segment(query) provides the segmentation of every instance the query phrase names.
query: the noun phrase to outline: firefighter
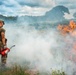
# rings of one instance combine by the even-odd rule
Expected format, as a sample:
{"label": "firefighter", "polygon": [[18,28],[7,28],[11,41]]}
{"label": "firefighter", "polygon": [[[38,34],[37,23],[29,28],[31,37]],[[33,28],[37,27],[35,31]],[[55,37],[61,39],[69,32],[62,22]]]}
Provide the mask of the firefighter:
{"label": "firefighter", "polygon": [[[5,29],[3,28],[4,24],[4,21],[0,20],[0,51],[1,51],[7,47],[6,45],[7,39],[5,37]],[[5,56],[1,55],[1,65],[4,66],[6,65],[7,54],[3,55]]]}

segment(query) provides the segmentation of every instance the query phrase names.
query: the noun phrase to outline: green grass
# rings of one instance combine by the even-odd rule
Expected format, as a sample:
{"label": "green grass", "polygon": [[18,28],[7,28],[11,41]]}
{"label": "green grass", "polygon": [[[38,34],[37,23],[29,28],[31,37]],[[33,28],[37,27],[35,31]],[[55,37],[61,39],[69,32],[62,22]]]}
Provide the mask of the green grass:
{"label": "green grass", "polygon": [[62,71],[58,70],[52,70],[51,75],[66,75],[66,73]]}
{"label": "green grass", "polygon": [[30,75],[27,73],[25,73],[25,71],[22,67],[18,66],[15,66],[11,68],[6,68],[5,70],[5,68],[1,70],[0,71],[0,75]]}
{"label": "green grass", "polygon": [[[29,70],[27,68],[23,68],[20,66],[14,65],[16,66],[14,66],[10,68],[3,69],[1,70],[0,68],[0,75],[32,75],[30,73],[24,72]],[[65,72],[58,70],[52,70],[50,74],[48,75],[66,75]],[[34,75],[47,75],[49,74],[45,72],[43,73],[44,72],[40,73],[39,72]]]}

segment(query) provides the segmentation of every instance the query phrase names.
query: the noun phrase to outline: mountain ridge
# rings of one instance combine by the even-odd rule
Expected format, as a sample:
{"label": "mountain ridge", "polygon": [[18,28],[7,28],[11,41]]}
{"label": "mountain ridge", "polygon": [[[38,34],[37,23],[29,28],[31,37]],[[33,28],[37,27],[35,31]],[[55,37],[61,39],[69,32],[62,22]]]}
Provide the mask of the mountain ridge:
{"label": "mountain ridge", "polygon": [[39,22],[43,21],[41,22],[48,21],[61,21],[66,19],[62,16],[64,16],[64,13],[68,13],[69,15],[69,9],[67,7],[63,6],[57,6],[53,8],[49,11],[47,12],[46,13],[44,16],[26,16],[28,15],[19,17],[18,16],[12,17],[14,16],[6,16],[0,15],[0,19],[2,19],[6,21],[15,21],[15,22],[19,20],[20,22],[20,20],[23,21],[30,22],[30,23],[35,22]]}

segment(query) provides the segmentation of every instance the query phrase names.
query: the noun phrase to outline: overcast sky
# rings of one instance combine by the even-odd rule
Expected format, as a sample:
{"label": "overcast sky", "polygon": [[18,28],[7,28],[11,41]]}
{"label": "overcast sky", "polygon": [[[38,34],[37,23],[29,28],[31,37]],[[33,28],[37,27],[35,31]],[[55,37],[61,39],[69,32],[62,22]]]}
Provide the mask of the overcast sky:
{"label": "overcast sky", "polygon": [[71,13],[70,15],[66,14],[66,17],[68,15],[69,16],[73,16],[71,15],[75,12],[76,6],[76,0],[0,0],[0,14],[7,16],[16,16],[29,15],[36,16],[45,15],[46,12],[50,10],[54,7],[58,5],[63,5],[69,8],[69,9]]}

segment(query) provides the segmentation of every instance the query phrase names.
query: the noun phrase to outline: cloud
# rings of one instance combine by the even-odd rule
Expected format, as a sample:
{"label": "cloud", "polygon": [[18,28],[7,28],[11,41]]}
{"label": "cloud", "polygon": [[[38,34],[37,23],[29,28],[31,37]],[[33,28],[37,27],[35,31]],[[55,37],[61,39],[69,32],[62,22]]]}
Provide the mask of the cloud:
{"label": "cloud", "polygon": [[20,5],[24,5],[37,6],[47,7],[54,6],[55,5],[55,1],[53,0],[27,0],[23,1],[21,0],[17,0],[17,1]]}
{"label": "cloud", "polygon": [[[2,4],[0,6],[0,14],[7,16],[15,16],[17,14],[16,10],[18,10],[21,6],[14,0],[9,0],[5,1],[6,0],[2,1]],[[1,2],[0,1],[0,3],[1,3]]]}
{"label": "cloud", "polygon": [[45,14],[47,10],[48,12],[49,10],[49,8],[37,7],[23,6],[25,7],[22,7],[18,12],[20,17],[21,16],[27,15],[30,16],[40,16]]}
{"label": "cloud", "polygon": [[[49,9],[50,10],[55,4],[56,3],[52,0],[34,0],[36,1],[32,0],[23,0],[25,1],[19,0],[6,0],[8,1],[5,0],[4,1],[0,1],[0,14],[7,16],[15,16],[28,15],[37,16],[44,15],[48,10]],[[2,8],[3,8],[3,9],[2,10]],[[19,13],[19,11],[20,11],[20,12]]]}
{"label": "cloud", "polygon": [[68,0],[70,1],[66,0],[62,0],[64,1],[58,0],[56,0],[55,4],[56,2],[56,5],[62,5],[68,7],[70,9],[75,9],[76,7],[76,0]]}
{"label": "cloud", "polygon": [[71,12],[71,14],[75,12],[74,9],[75,11],[76,6],[75,2],[76,4],[76,0],[71,0],[67,1],[63,0],[64,1],[58,0],[6,0],[8,1],[4,0],[1,0],[0,3],[0,14],[7,16],[20,16],[27,15],[31,16],[29,15],[36,16],[40,16],[44,15],[44,14],[55,6],[60,5],[66,6],[68,9],[69,7],[69,9]]}
{"label": "cloud", "polygon": [[73,15],[74,14],[70,14],[64,13],[65,15],[64,14],[65,19],[73,19],[74,18]]}
{"label": "cloud", "polygon": [[18,3],[16,1],[12,0],[6,0],[8,1],[3,1],[3,5],[5,5],[7,7],[11,7],[18,6]]}

